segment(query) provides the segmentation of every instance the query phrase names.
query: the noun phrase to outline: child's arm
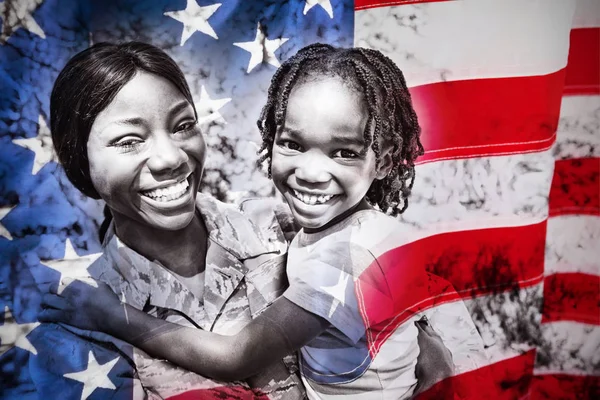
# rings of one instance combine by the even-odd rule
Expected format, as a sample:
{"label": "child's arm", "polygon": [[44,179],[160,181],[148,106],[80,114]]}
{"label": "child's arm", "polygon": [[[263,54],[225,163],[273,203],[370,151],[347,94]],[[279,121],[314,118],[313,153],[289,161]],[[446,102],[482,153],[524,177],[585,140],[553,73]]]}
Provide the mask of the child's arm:
{"label": "child's arm", "polygon": [[227,336],[174,324],[151,316],[126,304],[119,304],[117,296],[105,285],[99,282],[99,288],[94,289],[86,285],[76,290],[65,290],[60,296],[51,294],[43,298],[47,308],[39,316],[40,320],[51,322],[61,322],[84,329],[100,330],[126,341],[145,351],[153,357],[166,359],[184,368],[201,375],[224,381],[242,380],[257,373],[261,369],[303,346],[326,329],[329,323],[322,318],[305,310],[284,298],[280,298],[262,314],[252,321],[236,335]]}

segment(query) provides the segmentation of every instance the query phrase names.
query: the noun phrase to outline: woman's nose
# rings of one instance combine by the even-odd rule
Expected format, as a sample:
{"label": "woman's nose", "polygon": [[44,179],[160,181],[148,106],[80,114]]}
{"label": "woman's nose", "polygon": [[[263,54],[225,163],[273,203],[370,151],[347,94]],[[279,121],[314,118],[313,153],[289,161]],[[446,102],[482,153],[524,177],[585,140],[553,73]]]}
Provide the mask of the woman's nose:
{"label": "woman's nose", "polygon": [[295,170],[296,178],[309,183],[323,183],[328,182],[331,178],[331,176],[327,169],[327,162],[317,155],[305,154],[306,155],[299,160],[299,163]]}
{"label": "woman's nose", "polygon": [[186,164],[189,158],[187,154],[169,135],[164,135],[167,137],[163,137],[156,140],[153,146],[152,154],[148,161],[148,168],[153,172],[158,174],[162,173],[171,172],[179,169],[182,165]]}

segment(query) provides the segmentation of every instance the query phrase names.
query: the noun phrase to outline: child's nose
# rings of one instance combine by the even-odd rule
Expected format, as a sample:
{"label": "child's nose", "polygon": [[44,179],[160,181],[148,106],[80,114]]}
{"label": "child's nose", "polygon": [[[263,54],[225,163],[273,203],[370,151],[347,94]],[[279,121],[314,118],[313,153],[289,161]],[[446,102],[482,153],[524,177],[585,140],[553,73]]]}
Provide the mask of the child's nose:
{"label": "child's nose", "polygon": [[309,155],[302,160],[299,165],[296,169],[295,172],[296,177],[301,180],[310,183],[323,183],[328,182],[331,178],[331,176],[327,170],[326,164],[323,160],[318,157],[312,156]]}

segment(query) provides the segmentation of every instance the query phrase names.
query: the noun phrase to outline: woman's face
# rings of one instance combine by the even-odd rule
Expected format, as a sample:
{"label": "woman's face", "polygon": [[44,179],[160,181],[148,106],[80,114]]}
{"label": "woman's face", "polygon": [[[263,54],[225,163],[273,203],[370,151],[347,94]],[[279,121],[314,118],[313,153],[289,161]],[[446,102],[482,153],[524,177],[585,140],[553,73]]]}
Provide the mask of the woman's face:
{"label": "woman's face", "polygon": [[195,214],[195,200],[202,174],[206,147],[200,130],[197,125],[192,106],[173,84],[163,78],[144,72],[139,73],[121,89],[113,100],[97,117],[92,126],[87,146],[91,179],[96,190],[112,211],[117,227],[128,224],[172,231],[184,228],[189,224]]}

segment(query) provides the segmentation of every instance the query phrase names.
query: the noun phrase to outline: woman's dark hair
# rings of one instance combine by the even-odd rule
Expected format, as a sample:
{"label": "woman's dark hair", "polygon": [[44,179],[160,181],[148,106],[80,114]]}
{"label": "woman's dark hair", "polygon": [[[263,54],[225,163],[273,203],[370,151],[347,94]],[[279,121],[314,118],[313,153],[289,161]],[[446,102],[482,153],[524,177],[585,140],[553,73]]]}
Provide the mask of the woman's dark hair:
{"label": "woman's dark hair", "polygon": [[414,163],[417,157],[423,154],[423,147],[420,141],[420,129],[403,74],[393,61],[378,51],[364,48],[339,48],[319,43],[304,47],[295,55],[282,64],[273,77],[268,92],[268,99],[257,122],[263,141],[259,153],[259,164],[267,162],[270,177],[272,149],[277,131],[284,125],[289,95],[295,85],[324,77],[337,77],[361,94],[369,117],[364,132],[365,143],[371,146],[376,156],[377,163],[380,162],[379,138],[392,145],[393,168],[385,178],[373,182],[366,197],[370,204],[378,206],[380,210],[395,215],[403,212],[408,206],[408,199],[414,180]]}
{"label": "woman's dark hair", "polygon": [[99,195],[93,186],[89,171],[89,163],[87,153],[87,143],[91,128],[98,114],[110,104],[118,92],[141,70],[168,80],[182,93],[192,106],[194,105],[190,90],[183,73],[173,59],[161,49],[149,44],[138,42],[127,42],[122,44],[98,43],[72,57],[59,74],[53,88],[50,101],[50,121],[53,144],[59,160],[72,184],[87,196],[98,199]]}

